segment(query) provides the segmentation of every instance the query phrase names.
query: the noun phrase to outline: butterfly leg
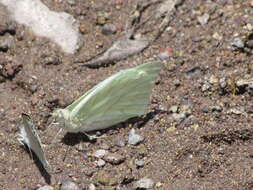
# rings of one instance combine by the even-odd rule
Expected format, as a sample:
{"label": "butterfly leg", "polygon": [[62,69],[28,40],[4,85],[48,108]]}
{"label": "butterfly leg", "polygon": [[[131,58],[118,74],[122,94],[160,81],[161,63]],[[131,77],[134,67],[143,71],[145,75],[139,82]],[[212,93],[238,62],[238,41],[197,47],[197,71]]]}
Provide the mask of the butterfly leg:
{"label": "butterfly leg", "polygon": [[96,139],[102,138],[104,137],[99,137],[95,135],[91,135],[85,132],[81,132],[86,136],[87,136],[90,141],[92,141]]}

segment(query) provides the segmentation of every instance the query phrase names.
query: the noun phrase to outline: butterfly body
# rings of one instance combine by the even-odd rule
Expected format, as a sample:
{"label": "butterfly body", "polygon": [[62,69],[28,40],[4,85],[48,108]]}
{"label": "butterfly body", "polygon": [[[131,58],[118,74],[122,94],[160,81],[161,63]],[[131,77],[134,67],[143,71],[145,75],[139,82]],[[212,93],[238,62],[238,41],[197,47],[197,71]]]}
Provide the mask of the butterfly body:
{"label": "butterfly body", "polygon": [[150,94],[156,78],[162,66],[158,61],[154,63],[146,63],[130,69],[123,70],[111,76],[97,85],[64,109],[59,109],[54,112],[53,115],[60,124],[66,131],[75,133],[80,132],[87,132],[97,130],[105,129],[116,124],[124,121],[130,118],[143,115],[146,111],[149,102]]}

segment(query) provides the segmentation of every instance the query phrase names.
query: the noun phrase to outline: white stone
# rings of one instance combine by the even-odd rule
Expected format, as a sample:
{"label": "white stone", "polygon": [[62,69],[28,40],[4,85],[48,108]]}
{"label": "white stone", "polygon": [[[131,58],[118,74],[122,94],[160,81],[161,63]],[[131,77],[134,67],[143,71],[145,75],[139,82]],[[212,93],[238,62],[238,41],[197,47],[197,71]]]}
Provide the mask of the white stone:
{"label": "white stone", "polygon": [[37,35],[39,36],[48,38],[60,46],[64,52],[72,54],[79,48],[80,44],[79,24],[74,18],[73,16],[64,12],[56,12],[52,11],[45,5],[39,0],[0,0],[0,4],[1,3],[6,6],[12,17],[15,21],[28,27]]}

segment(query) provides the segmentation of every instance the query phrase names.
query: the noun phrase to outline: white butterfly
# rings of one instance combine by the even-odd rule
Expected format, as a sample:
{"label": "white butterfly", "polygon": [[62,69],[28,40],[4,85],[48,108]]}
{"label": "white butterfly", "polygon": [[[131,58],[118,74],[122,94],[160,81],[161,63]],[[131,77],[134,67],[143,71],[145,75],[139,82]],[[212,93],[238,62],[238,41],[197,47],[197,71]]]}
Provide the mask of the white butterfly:
{"label": "white butterfly", "polygon": [[25,143],[36,155],[39,159],[43,166],[49,174],[50,172],[50,168],[51,168],[44,154],[44,151],[43,151],[40,139],[37,133],[32,120],[31,119],[28,115],[23,113],[22,116],[22,124],[20,128],[20,132],[18,135],[18,141],[22,144],[24,144]]}
{"label": "white butterfly", "polygon": [[98,84],[87,92],[86,93],[64,109],[59,109],[54,112],[53,115],[62,128],[69,132],[77,133],[80,132],[86,132],[104,129],[133,117],[144,115],[148,104],[152,88],[161,69],[162,65],[160,62],[154,62],[152,63],[146,63],[130,69],[123,70],[115,74]]}

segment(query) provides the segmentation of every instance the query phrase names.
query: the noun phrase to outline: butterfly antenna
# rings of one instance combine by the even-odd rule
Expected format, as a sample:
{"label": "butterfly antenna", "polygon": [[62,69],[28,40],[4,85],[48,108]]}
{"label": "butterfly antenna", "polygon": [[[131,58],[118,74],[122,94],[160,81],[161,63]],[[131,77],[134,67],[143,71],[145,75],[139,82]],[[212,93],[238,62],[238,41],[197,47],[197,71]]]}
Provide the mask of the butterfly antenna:
{"label": "butterfly antenna", "polygon": [[57,122],[56,121],[54,118],[50,123],[46,130],[45,129],[46,133],[48,129],[49,129],[54,125],[60,124]]}
{"label": "butterfly antenna", "polygon": [[64,163],[67,157],[68,152],[69,154],[70,146],[68,146],[67,148],[67,152],[66,150],[65,154],[63,158],[63,161]]}
{"label": "butterfly antenna", "polygon": [[59,130],[55,136],[54,137],[52,141],[50,142],[53,143],[54,143],[56,139],[62,131],[62,128],[60,129]]}

